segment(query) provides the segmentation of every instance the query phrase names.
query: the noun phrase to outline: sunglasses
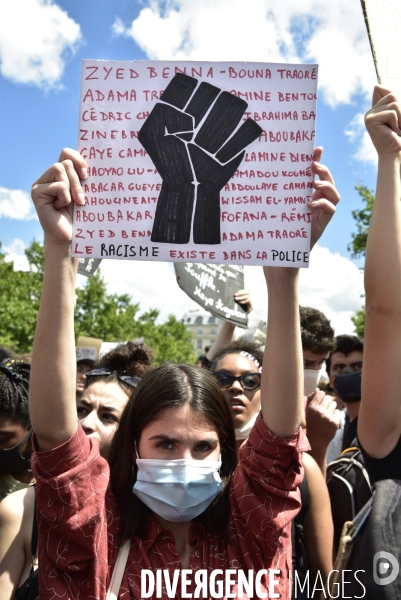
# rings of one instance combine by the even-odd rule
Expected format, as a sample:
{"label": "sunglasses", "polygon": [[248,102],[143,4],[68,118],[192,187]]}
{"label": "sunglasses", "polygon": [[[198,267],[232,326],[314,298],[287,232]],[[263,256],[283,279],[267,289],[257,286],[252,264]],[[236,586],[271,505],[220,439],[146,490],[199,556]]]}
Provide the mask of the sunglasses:
{"label": "sunglasses", "polygon": [[236,377],[229,373],[225,371],[216,371],[211,373],[213,374],[222,389],[226,389],[232,386],[234,381],[238,381],[243,389],[248,390],[252,390],[257,388],[260,386],[261,378],[261,374],[256,372],[252,372],[246,373],[238,377]]}
{"label": "sunglasses", "polygon": [[92,370],[85,374],[87,379],[94,377],[109,376],[107,375],[117,374],[119,380],[128,385],[132,387],[136,387],[142,378],[136,376],[132,373],[126,371],[119,373],[115,370],[111,370],[106,368],[99,368]]}

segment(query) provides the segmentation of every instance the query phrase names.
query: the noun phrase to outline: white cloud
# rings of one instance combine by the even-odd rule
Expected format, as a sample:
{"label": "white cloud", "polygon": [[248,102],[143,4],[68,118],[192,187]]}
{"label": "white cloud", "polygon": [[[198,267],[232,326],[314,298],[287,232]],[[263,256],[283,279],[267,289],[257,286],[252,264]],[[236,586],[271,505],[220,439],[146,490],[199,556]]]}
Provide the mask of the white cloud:
{"label": "white cloud", "polygon": [[[310,268],[301,270],[300,285],[300,305],[318,308],[330,319],[337,334],[346,333],[353,333],[353,325],[350,318],[362,305],[363,281],[359,270],[352,261],[336,253],[332,253],[326,248],[316,246],[312,253]],[[169,314],[173,314],[179,319],[189,310],[198,306],[177,286],[172,263],[138,262],[103,260],[101,270],[106,282],[109,293],[130,294],[134,302],[139,302],[142,312],[154,307],[160,311],[160,319],[165,320]],[[265,281],[261,267],[245,267],[245,286],[250,292],[253,299],[254,311],[252,321],[266,320],[267,298]]]}
{"label": "white cloud", "polygon": [[[301,269],[300,275],[299,294],[300,305],[307,306],[321,310],[331,322],[336,334],[354,333],[354,326],[350,319],[353,314],[363,305],[364,301],[361,296],[364,290],[363,285],[363,278],[359,270],[351,260],[336,253],[332,253],[329,249],[316,245],[311,254],[310,265],[308,269]],[[254,300],[255,314],[261,319],[266,321],[266,306],[267,300],[266,287],[261,267],[245,267],[245,283]]]}
{"label": "white cloud", "polygon": [[128,293],[132,298],[133,302],[139,302],[141,313],[156,307],[160,312],[160,319],[165,320],[169,314],[175,314],[179,319],[187,310],[198,307],[177,285],[173,265],[170,263],[103,260],[100,268],[107,285],[108,292],[119,294]]}
{"label": "white cloud", "polygon": [[25,244],[21,239],[17,238],[13,240],[9,246],[4,246],[2,249],[6,255],[23,255],[26,248]]}
{"label": "white cloud", "polygon": [[[331,322],[336,334],[353,333],[354,328],[350,318],[363,304],[363,275],[352,261],[318,245],[313,250],[309,269],[301,269],[300,284],[300,304],[321,310]],[[169,263],[103,260],[100,268],[109,293],[128,294],[132,297],[132,301],[139,303],[141,312],[157,308],[160,312],[159,321],[166,320],[169,314],[174,314],[179,320],[188,310],[199,307],[179,287],[176,282],[173,264]],[[250,325],[254,325],[260,320],[266,321],[267,303],[266,285],[261,267],[253,267],[245,266],[245,288],[250,291],[254,306],[254,310]],[[9,260],[16,260],[18,265],[28,265],[24,252],[26,245],[19,239],[15,239],[10,246],[1,248]],[[83,285],[88,280],[84,277],[79,275],[79,285]],[[245,331],[239,328],[236,335],[240,335]]]}
{"label": "white cloud", "polygon": [[63,10],[51,0],[15,0],[0,2],[0,70],[3,76],[13,81],[47,88],[57,85],[63,74],[65,63],[65,56],[67,51],[73,52],[82,38],[79,25]]}
{"label": "white cloud", "polygon": [[6,188],[0,187],[0,218],[5,217],[10,219],[29,220],[37,218],[31,198],[24,190],[10,190]]}
{"label": "white cloud", "polygon": [[354,327],[350,317],[364,304],[363,292],[364,294],[363,274],[351,260],[337,253],[332,253],[329,249],[317,245],[311,254],[310,268],[301,270],[300,283],[300,304],[321,310],[331,322],[336,334],[354,334]]}
{"label": "white cloud", "polygon": [[347,126],[345,133],[350,143],[357,144],[358,148],[353,157],[357,161],[368,163],[377,166],[377,152],[365,127],[364,122],[364,113],[358,113]]}
{"label": "white cloud", "polygon": [[132,37],[150,59],[171,60],[228,60],[282,62],[319,62],[319,84],[325,100],[330,106],[351,102],[355,94],[370,95],[375,79],[374,68],[360,3],[340,0],[331,3],[318,0],[287,0],[283,2],[275,0],[204,0],[197,2],[191,0],[148,0],[149,6],[142,9],[139,15],[128,27],[118,17],[113,26],[114,34]]}
{"label": "white cloud", "polygon": [[29,263],[27,258],[24,252],[26,248],[25,243],[21,239],[15,238],[9,246],[5,246],[1,248],[1,252],[6,255],[5,260],[7,262],[14,262],[14,270],[23,271],[29,271]]}
{"label": "white cloud", "polygon": [[117,36],[126,34],[125,33],[125,29],[126,29],[123,22],[122,21],[118,16],[112,26],[112,30],[114,35]]}

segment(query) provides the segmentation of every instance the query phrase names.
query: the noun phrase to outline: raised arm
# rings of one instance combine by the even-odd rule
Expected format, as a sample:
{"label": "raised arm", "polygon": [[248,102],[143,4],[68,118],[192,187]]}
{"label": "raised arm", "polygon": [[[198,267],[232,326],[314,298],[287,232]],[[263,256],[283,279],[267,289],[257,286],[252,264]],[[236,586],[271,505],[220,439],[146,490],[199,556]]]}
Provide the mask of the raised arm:
{"label": "raised arm", "polygon": [[75,396],[76,365],[74,331],[75,283],[77,260],[71,257],[72,221],[73,202],[79,205],[85,204],[79,177],[86,178],[86,164],[80,155],[72,150],[63,150],[58,163],[49,168],[32,186],[32,195],[39,218],[45,234],[45,270],[42,294],[34,342],[30,384],[29,406],[32,425],[37,438],[40,450],[47,450],[59,446],[70,438],[77,430],[77,420]]}
{"label": "raised arm", "polygon": [[[296,432],[304,418],[303,395],[303,365],[299,317],[298,284],[299,270],[285,267],[265,267],[264,271],[268,290],[268,311],[266,344],[263,365],[261,397],[262,411],[264,421],[271,431],[281,437],[289,436]],[[313,181],[315,190],[309,205],[312,211],[311,247],[317,242],[335,212],[335,206],[339,200],[339,196],[330,173],[326,167],[320,164],[322,149],[316,147],[312,171],[321,179]]]}
{"label": "raised arm", "polygon": [[265,267],[264,271],[268,290],[268,309],[266,342],[263,362],[264,368],[262,372],[261,399],[262,414],[265,423],[271,431],[281,437],[290,436],[297,431],[303,420],[303,367],[298,304],[298,287],[299,269],[280,267]]}
{"label": "raised arm", "polygon": [[401,374],[400,370],[401,356],[401,199],[400,175],[401,155],[401,107],[395,96],[381,86],[376,86],[373,95],[373,107],[365,117],[366,126],[378,153],[378,173],[376,195],[367,242],[365,272],[366,313],[363,374],[362,379],[362,399],[358,420],[358,437],[363,447],[372,457],[381,458],[388,455],[395,446],[401,434]]}
{"label": "raised arm", "polygon": [[[215,341],[210,348],[206,355],[208,361],[212,362],[222,348],[230,344],[232,340],[235,328],[235,325],[227,321],[224,321],[219,328]],[[240,290],[234,294],[234,299],[245,309],[248,314],[253,310],[253,307],[249,292],[245,290]]]}

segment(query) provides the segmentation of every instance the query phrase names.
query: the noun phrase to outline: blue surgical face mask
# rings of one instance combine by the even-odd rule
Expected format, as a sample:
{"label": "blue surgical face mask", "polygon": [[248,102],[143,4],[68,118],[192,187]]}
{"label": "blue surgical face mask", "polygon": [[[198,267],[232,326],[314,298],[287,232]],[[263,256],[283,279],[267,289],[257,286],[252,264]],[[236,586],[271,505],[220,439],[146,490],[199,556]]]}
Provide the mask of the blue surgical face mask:
{"label": "blue surgical face mask", "polygon": [[211,503],[223,487],[219,472],[221,461],[181,459],[171,461],[167,460],[141,459],[137,458],[136,462],[138,470],[136,483],[133,488],[133,493],[156,514],[168,521],[175,522],[185,522],[190,521],[202,513]]}

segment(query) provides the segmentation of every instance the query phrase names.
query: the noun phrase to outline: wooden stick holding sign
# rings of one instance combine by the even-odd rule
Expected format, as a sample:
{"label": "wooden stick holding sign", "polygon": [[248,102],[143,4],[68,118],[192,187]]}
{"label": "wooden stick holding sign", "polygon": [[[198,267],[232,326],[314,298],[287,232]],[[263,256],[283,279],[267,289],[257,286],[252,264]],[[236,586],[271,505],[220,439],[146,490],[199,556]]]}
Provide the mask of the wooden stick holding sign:
{"label": "wooden stick holding sign", "polygon": [[361,0],[362,7],[374,61],[378,82],[383,85],[396,94],[401,98],[401,63],[400,59],[401,51],[401,6],[399,0]]}
{"label": "wooden stick holding sign", "polygon": [[314,147],[317,79],[317,66],[254,63],[158,62],[124,62],[83,60],[79,134],[79,150],[89,166],[89,178],[82,183],[87,204],[83,207],[75,207],[73,253],[79,257],[204,263],[257,264],[307,267],[309,262],[311,213],[307,203],[313,192],[311,165]]}

